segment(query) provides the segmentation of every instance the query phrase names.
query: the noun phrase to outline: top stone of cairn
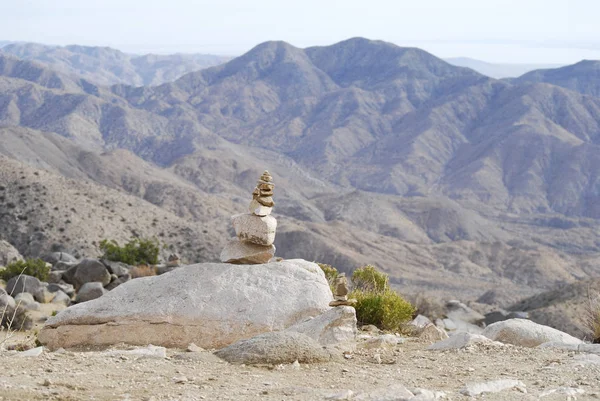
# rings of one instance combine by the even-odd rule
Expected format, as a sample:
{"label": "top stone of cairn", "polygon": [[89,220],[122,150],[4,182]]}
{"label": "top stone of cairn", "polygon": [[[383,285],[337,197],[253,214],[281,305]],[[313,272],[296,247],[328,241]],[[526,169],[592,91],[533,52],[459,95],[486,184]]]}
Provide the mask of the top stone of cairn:
{"label": "top stone of cairn", "polygon": [[273,195],[274,186],[273,179],[269,172],[265,170],[259,179],[255,188],[252,194],[253,198],[249,206],[249,211],[257,216],[267,216],[271,214],[272,209],[275,204],[272,197]]}

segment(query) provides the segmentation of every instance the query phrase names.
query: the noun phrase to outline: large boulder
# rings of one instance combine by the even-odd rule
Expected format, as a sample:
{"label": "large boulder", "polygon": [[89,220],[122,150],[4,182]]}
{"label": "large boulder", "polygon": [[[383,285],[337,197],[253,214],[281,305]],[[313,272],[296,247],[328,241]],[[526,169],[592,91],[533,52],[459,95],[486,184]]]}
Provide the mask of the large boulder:
{"label": "large boulder", "polygon": [[23,260],[23,258],[17,249],[12,246],[11,244],[4,240],[0,240],[0,266],[5,266],[14,261]]}
{"label": "large boulder", "polygon": [[245,364],[285,364],[297,361],[301,363],[307,363],[326,362],[331,359],[331,354],[322,347],[318,342],[304,334],[296,332],[282,331],[262,334],[249,339],[241,340],[218,351],[214,354],[230,363]]}
{"label": "large boulder", "polygon": [[95,259],[85,259],[80,262],[76,269],[73,279],[73,284],[77,290],[87,283],[98,282],[104,286],[110,283],[111,277],[106,267],[99,261]]}
{"label": "large boulder", "polygon": [[6,288],[6,292],[14,297],[19,294],[25,292],[33,295],[37,293],[41,288],[42,284],[39,279],[35,277],[23,274],[22,275],[13,277],[7,283]]}
{"label": "large boulder", "polygon": [[492,324],[485,329],[482,334],[486,337],[496,341],[526,347],[534,347],[547,342],[560,342],[566,344],[581,344],[584,342],[568,334],[547,326],[541,325],[525,319],[512,319]]}
{"label": "large boulder", "polygon": [[315,263],[299,260],[288,260],[280,262],[258,265],[238,265],[211,263],[184,266],[165,275],[141,278],[126,282],[100,298],[70,307],[47,321],[39,336],[41,342],[53,349],[73,347],[83,345],[111,345],[119,343],[138,345],[152,344],[170,347],[186,347],[192,342],[204,348],[221,348],[241,339],[246,339],[265,332],[281,330],[329,310],[329,303],[333,297],[324,273]]}

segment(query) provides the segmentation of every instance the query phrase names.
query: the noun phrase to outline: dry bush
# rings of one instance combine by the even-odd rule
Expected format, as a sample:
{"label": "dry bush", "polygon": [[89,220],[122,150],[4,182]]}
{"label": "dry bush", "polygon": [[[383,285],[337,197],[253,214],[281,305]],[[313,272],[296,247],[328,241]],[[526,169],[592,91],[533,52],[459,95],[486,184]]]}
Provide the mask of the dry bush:
{"label": "dry bush", "polygon": [[600,343],[600,293],[596,292],[591,292],[588,288],[588,300],[586,321],[585,322],[588,329],[591,333],[593,343],[598,344]]}
{"label": "dry bush", "polygon": [[130,269],[130,273],[132,278],[133,279],[142,277],[155,276],[157,275],[157,271],[155,267],[153,266],[144,265],[140,265],[134,267]]}
{"label": "dry bush", "polygon": [[[0,295],[0,299],[4,298],[0,310],[0,349],[5,348],[6,343],[13,337],[17,330],[29,330],[33,325],[32,319],[28,315],[25,308],[21,306],[21,302],[19,300],[13,308],[9,304],[8,297],[12,296],[12,292],[7,294],[4,290]],[[23,273],[23,271],[18,276],[19,280]]]}

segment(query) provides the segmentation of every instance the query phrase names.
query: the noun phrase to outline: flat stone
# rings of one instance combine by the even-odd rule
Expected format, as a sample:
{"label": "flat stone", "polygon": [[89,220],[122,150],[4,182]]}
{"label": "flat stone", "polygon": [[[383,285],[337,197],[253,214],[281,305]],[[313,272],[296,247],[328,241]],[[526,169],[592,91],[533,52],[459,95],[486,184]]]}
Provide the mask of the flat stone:
{"label": "flat stone", "polygon": [[129,350],[117,350],[105,351],[104,354],[110,356],[122,356],[145,357],[150,357],[163,359],[167,357],[166,347],[155,346],[151,344],[146,347],[142,347],[136,348]]}
{"label": "flat stone", "polygon": [[276,250],[274,245],[264,246],[244,242],[234,239],[227,244],[221,253],[220,258],[223,263],[238,264],[263,264],[269,262],[274,256]]}
{"label": "flat stone", "polygon": [[369,349],[382,348],[392,348],[404,342],[405,340],[404,338],[400,337],[390,334],[385,334],[370,339],[360,345],[363,348]]}
{"label": "flat stone", "polygon": [[271,216],[265,216],[263,217],[252,214],[240,214],[232,216],[231,219],[238,238],[243,242],[248,242],[259,245],[267,246],[272,245],[275,239],[277,220]]}
{"label": "flat stone", "polygon": [[254,199],[255,200],[252,200],[249,206],[249,212],[257,216],[267,216],[271,214],[273,208],[271,207],[264,206]]}
{"label": "flat stone", "polygon": [[243,364],[283,364],[292,363],[296,361],[300,363],[309,363],[326,362],[331,360],[331,354],[324,349],[321,345],[307,335],[295,332],[281,331],[262,334],[249,339],[239,341],[214,353],[214,354],[230,363]]}

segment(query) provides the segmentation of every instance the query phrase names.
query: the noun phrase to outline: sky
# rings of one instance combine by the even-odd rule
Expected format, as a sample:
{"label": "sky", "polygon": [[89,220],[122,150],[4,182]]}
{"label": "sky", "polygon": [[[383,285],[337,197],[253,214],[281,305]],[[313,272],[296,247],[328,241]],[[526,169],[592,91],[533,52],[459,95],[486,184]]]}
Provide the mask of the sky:
{"label": "sky", "polygon": [[234,56],[241,54],[262,42],[270,40],[283,40],[299,47],[326,45],[357,36],[388,41],[401,46],[420,47],[440,57],[469,57],[496,63],[520,63],[565,64],[585,59],[600,59],[600,0],[347,0],[304,0],[300,1],[272,0],[47,0],[0,0],[0,40],[36,42],[59,45],[76,44],[113,47],[130,53],[208,53]]}

